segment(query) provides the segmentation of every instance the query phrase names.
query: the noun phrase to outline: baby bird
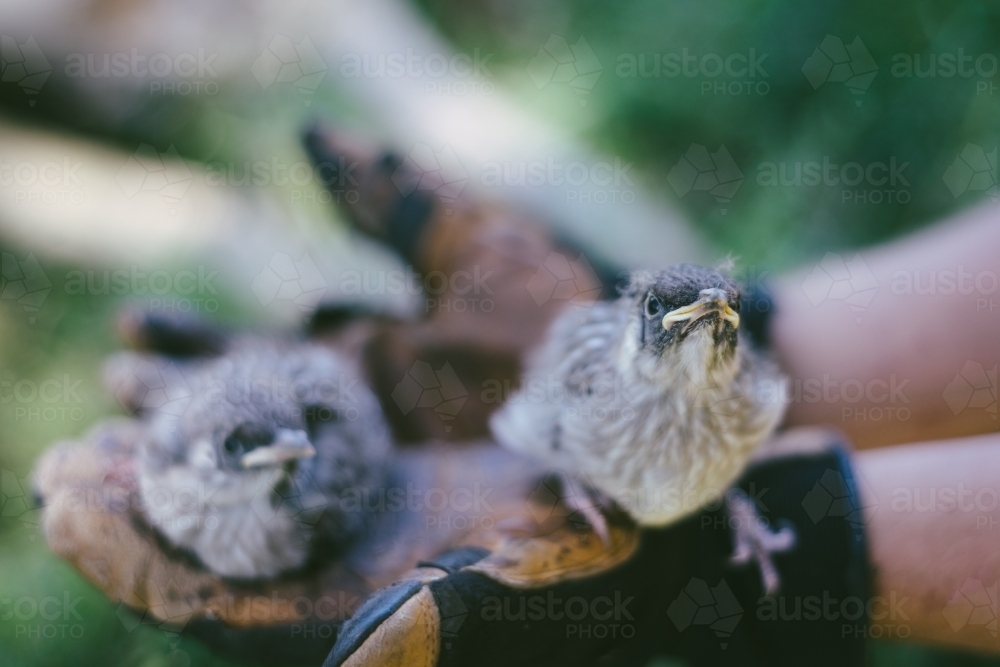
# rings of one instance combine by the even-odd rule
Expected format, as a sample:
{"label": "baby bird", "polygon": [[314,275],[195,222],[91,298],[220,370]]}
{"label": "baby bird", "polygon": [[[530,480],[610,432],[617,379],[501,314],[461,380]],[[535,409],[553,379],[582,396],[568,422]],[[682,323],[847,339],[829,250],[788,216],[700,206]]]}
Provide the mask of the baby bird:
{"label": "baby bird", "polygon": [[125,379],[134,397],[135,387],[153,388],[136,402],[150,425],[139,447],[138,488],[143,510],[150,523],[175,545],[190,551],[209,569],[223,576],[244,579],[270,577],[304,566],[321,546],[325,553],[335,553],[365,528],[366,516],[358,499],[364,489],[380,484],[391,446],[388,428],[377,399],[336,352],[318,345],[236,338],[220,355],[176,360],[157,359],[125,353],[112,361],[108,373]]}
{"label": "baby bird", "polygon": [[581,512],[605,542],[608,534],[605,519],[595,507],[613,500],[643,526],[666,526],[725,496],[736,534],[735,563],[758,559],[767,592],[777,589],[778,578],[768,553],[792,548],[795,538],[790,528],[773,534],[757,515],[750,499],[728,490],[753,452],[775,429],[783,416],[783,402],[765,399],[758,390],[763,382],[778,388],[785,381],[775,364],[755,350],[739,331],[740,290],[732,280],[716,271],[693,265],[677,265],[657,273],[635,272],[618,300],[598,303],[585,311],[567,310],[554,322],[545,341],[528,360],[521,387],[493,417],[490,425],[497,440],[508,448],[536,457],[559,472],[566,486],[575,478],[587,480],[591,503],[572,493],[564,494],[573,509]]}

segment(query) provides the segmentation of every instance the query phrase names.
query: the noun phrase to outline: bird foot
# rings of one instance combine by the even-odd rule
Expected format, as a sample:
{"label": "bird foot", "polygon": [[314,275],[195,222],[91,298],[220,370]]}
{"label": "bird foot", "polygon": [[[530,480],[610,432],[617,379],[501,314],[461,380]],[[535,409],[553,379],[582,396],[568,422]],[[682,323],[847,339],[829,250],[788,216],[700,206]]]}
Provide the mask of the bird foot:
{"label": "bird foot", "polygon": [[613,501],[604,494],[585,481],[564,472],[556,473],[562,489],[562,501],[573,514],[579,514],[597,536],[605,547],[609,546],[611,542],[609,526],[604,513],[613,507]]}
{"label": "bird foot", "polygon": [[790,551],[796,545],[796,535],[794,529],[788,525],[774,532],[757,510],[756,504],[741,490],[735,489],[726,494],[726,507],[734,534],[734,550],[729,562],[740,566],[756,560],[760,570],[765,595],[774,595],[780,587],[780,577],[772,559],[772,554]]}

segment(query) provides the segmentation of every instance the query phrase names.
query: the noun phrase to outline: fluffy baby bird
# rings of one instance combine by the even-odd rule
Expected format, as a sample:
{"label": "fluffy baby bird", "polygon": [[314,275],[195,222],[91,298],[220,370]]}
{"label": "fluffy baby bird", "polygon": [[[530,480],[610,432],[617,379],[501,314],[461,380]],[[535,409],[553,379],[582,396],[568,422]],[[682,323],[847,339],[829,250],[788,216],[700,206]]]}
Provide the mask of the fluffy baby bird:
{"label": "fluffy baby bird", "polygon": [[256,339],[235,339],[220,355],[175,361],[125,353],[110,364],[109,374],[124,379],[127,393],[149,421],[146,437],[139,445],[138,489],[146,517],[170,542],[193,553],[207,568],[223,576],[243,579],[269,577],[304,566],[319,550],[334,554],[364,529],[366,520],[357,497],[366,488],[380,484],[390,449],[390,433],[377,399],[336,352],[315,344],[292,344]]}
{"label": "fluffy baby bird", "polygon": [[657,273],[636,272],[617,301],[597,303],[587,310],[568,309],[552,324],[547,339],[527,362],[520,390],[492,417],[491,426],[496,439],[505,447],[536,457],[560,473],[566,487],[574,478],[587,479],[589,500],[565,492],[572,509],[580,511],[606,542],[608,526],[598,508],[610,498],[644,526],[665,526],[724,496],[736,533],[735,562],[758,559],[767,592],[777,589],[778,577],[768,553],[792,548],[795,537],[790,528],[773,534],[756,515],[755,505],[744,495],[727,490],[741,472],[751,454],[774,430],[783,416],[783,402],[764,399],[758,389],[764,382],[778,388],[785,381],[775,364],[757,352],[739,330],[740,292],[736,283],[719,272],[694,265],[677,265]]}

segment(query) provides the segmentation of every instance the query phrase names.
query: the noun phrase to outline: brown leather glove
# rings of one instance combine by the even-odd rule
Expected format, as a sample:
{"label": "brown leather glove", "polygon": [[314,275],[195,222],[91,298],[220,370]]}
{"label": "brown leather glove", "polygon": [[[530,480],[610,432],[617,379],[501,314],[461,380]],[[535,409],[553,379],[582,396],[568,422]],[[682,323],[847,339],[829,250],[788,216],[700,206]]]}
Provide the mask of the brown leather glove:
{"label": "brown leather glove", "polygon": [[757,569],[730,565],[733,539],[723,510],[713,507],[666,529],[639,531],[626,520],[612,521],[612,541],[606,548],[593,534],[576,526],[541,470],[491,445],[431,446],[402,451],[387,484],[369,503],[377,518],[370,533],[339,560],[274,581],[240,582],[217,577],[166,544],[145,522],[135,503],[132,458],[140,422],[122,419],[97,428],[84,442],[59,444],[40,461],[35,488],[45,504],[43,527],[49,546],[120,605],[125,623],[147,623],[196,636],[226,655],[268,664],[319,664],[333,646],[326,665],[564,664],[567,659],[584,664],[644,664],[652,654],[677,655],[693,665],[794,665],[806,654],[815,664],[861,665],[869,594],[863,530],[864,516],[846,457],[834,435],[812,432],[799,436],[811,449],[758,464],[739,483],[771,524],[793,524],[799,538],[795,551],[775,557],[783,582],[778,598],[763,598]]}
{"label": "brown leather glove", "polygon": [[[394,154],[363,147],[322,125],[307,133],[305,144],[334,198],[355,228],[395,251],[424,287],[422,317],[404,322],[383,318],[355,326],[365,332],[343,334],[343,307],[356,301],[358,295],[330,290],[313,323],[313,333],[324,333],[332,324],[338,336],[352,340],[366,370],[369,383],[379,396],[385,397],[384,409],[399,442],[420,442],[430,439],[460,440],[487,436],[487,418],[517,384],[522,356],[540,341],[550,322],[569,303],[591,303],[596,299],[615,295],[616,275],[594,256],[553,237],[544,227],[504,205],[477,201],[467,196],[447,201],[430,192],[396,187],[400,179],[410,178],[410,166]],[[453,403],[424,406],[393,399],[400,383],[434,384],[435,376],[457,378],[452,394],[441,388]]]}
{"label": "brown leather glove", "polygon": [[390,666],[517,665],[521,667],[570,664],[645,665],[656,655],[678,658],[686,665],[801,665],[807,655],[809,664],[839,666],[862,665],[870,597],[863,528],[864,516],[847,457],[834,436],[812,433],[805,438],[828,449],[785,456],[753,466],[738,483],[771,522],[793,526],[799,539],[795,550],[774,559],[783,581],[777,597],[764,597],[757,570],[730,564],[732,541],[726,515],[717,508],[706,509],[678,524],[659,530],[615,530],[612,552],[593,558],[571,539],[547,537],[504,543],[492,552],[464,547],[423,563],[399,581],[371,596],[344,626],[324,667]]}
{"label": "brown leather glove", "polygon": [[100,425],[82,441],[55,445],[41,458],[35,473],[35,490],[44,505],[43,530],[51,549],[73,565],[113,601],[122,604],[121,616],[126,623],[148,623],[198,636],[226,654],[276,664],[319,664],[334,643],[339,628],[369,594],[403,577],[420,561],[431,561],[455,549],[473,549],[475,553],[536,552],[574,569],[586,562],[599,571],[634,552],[637,532],[627,525],[615,527],[615,542],[606,550],[592,533],[575,530],[536,467],[490,444],[457,446],[429,445],[400,452],[384,485],[364,497],[364,509],[376,515],[371,530],[339,559],[271,581],[234,581],[215,575],[166,542],[147,524],[136,496],[134,448],[145,424],[124,418]]}

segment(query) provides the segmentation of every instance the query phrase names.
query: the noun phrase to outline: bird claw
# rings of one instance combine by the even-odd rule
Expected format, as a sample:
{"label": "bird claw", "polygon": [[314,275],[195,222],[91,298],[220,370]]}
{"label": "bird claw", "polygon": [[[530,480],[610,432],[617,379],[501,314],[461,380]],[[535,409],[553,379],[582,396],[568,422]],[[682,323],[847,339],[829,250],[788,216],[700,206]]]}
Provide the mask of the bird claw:
{"label": "bird claw", "polygon": [[566,472],[557,473],[563,492],[562,500],[572,514],[579,514],[583,517],[584,521],[598,537],[606,548],[611,545],[610,529],[604,511],[612,508],[612,501],[599,491],[587,483],[575,479]]}
{"label": "bird claw", "polygon": [[732,490],[726,497],[726,506],[734,532],[734,549],[729,561],[735,565],[743,565],[756,560],[760,569],[765,596],[773,596],[780,588],[780,576],[772,560],[772,554],[790,551],[796,545],[796,535],[794,529],[786,526],[774,532],[758,513],[755,503],[740,490]]}

